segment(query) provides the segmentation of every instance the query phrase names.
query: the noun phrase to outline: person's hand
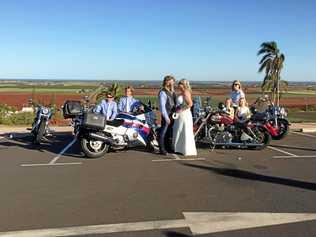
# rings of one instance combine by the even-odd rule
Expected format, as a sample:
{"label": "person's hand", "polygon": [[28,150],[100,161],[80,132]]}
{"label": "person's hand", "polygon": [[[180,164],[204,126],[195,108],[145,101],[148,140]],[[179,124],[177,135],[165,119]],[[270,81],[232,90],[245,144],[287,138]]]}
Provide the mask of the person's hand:
{"label": "person's hand", "polygon": [[167,125],[168,123],[168,126],[171,122],[169,118],[166,120]]}

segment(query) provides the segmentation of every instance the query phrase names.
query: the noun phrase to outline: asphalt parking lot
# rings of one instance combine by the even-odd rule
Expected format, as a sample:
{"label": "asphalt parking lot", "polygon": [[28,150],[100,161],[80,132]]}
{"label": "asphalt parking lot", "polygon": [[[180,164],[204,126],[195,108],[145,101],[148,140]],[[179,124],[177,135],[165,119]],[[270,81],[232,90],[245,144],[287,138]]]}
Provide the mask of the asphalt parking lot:
{"label": "asphalt parking lot", "polygon": [[284,140],[272,142],[269,147],[261,151],[230,149],[226,150],[220,149],[211,150],[206,147],[199,148],[197,158],[189,159],[176,155],[165,157],[140,150],[127,150],[109,153],[102,159],[86,159],[80,151],[79,146],[70,133],[58,133],[54,139],[39,146],[32,144],[28,134],[19,134],[0,138],[0,185],[1,189],[0,204],[0,236],[67,236],[71,235],[82,236],[165,236],[169,237],[202,236],[315,236],[316,230],[316,134],[296,133],[292,132]]}

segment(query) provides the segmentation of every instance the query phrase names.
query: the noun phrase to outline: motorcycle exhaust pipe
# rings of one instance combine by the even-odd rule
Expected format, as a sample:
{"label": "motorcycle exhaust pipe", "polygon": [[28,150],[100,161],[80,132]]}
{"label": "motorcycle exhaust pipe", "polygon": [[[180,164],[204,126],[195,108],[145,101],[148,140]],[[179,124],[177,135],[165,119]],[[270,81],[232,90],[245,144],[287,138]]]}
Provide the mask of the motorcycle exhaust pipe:
{"label": "motorcycle exhaust pipe", "polygon": [[94,139],[97,140],[106,142],[107,144],[111,144],[115,143],[115,140],[111,138],[103,136],[98,134],[92,133],[90,133],[89,136]]}

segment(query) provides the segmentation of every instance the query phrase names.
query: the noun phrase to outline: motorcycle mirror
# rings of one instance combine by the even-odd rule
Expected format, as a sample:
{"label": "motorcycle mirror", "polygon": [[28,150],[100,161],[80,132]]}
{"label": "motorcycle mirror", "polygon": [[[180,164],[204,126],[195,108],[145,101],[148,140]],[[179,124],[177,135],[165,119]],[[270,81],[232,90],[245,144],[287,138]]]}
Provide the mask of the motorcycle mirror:
{"label": "motorcycle mirror", "polygon": [[153,109],[152,108],[152,103],[150,99],[149,99],[147,104],[149,108]]}

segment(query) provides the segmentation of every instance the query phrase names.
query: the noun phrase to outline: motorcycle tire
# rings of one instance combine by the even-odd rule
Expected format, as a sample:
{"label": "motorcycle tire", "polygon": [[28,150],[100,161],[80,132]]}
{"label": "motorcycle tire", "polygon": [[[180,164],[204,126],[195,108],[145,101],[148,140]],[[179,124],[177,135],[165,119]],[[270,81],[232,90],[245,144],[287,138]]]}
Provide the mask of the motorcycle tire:
{"label": "motorcycle tire", "polygon": [[[289,124],[287,120],[283,119],[278,119],[278,121],[279,131],[280,131],[278,135],[274,136],[271,135],[272,139],[275,140],[280,140],[282,139],[288,134],[289,130]],[[271,121],[274,122],[274,121],[275,120]],[[273,123],[272,125],[274,125]]]}
{"label": "motorcycle tire", "polygon": [[39,125],[37,131],[37,133],[35,133],[34,138],[34,143],[36,144],[40,144],[41,141],[44,135],[46,127],[46,122],[42,120]]}
{"label": "motorcycle tire", "polygon": [[[94,141],[90,139],[82,137],[80,142],[82,150],[88,159],[89,158],[99,158],[103,156],[108,152],[109,146],[109,145],[104,142],[100,141]],[[95,144],[97,145],[94,145]]]}
{"label": "motorcycle tire", "polygon": [[261,134],[262,137],[261,142],[264,145],[254,147],[255,150],[262,150],[267,147],[270,143],[271,139],[271,136],[269,132],[265,130],[261,129],[256,132],[262,133]]}

